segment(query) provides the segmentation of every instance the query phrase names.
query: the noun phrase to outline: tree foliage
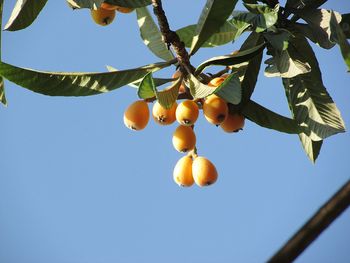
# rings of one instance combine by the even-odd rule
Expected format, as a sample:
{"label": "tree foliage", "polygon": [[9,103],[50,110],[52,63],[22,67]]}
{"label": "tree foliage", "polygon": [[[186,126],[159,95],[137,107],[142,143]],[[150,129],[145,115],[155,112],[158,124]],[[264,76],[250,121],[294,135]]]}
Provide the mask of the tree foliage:
{"label": "tree foliage", "polygon": [[[345,131],[345,126],[340,113],[323,83],[322,76],[315,53],[310,45],[310,41],[325,49],[330,49],[337,45],[344,59],[346,66],[350,71],[350,46],[347,40],[350,36],[349,26],[350,14],[344,14],[331,10],[324,9],[320,7],[326,0],[303,1],[299,0],[287,0],[286,5],[281,7],[277,0],[243,0],[244,11],[235,10],[237,0],[207,0],[197,23],[171,32],[178,36],[181,44],[188,48],[190,56],[194,56],[200,48],[212,48],[223,45],[229,45],[241,36],[244,31],[250,33],[239,50],[231,54],[210,58],[195,66],[181,60],[181,55],[175,47],[173,51],[169,50],[170,42],[163,33],[161,25],[155,21],[148,8],[157,1],[145,0],[66,0],[73,9],[87,8],[92,9],[99,8],[103,2],[129,8],[136,8],[138,23],[142,40],[152,53],[163,61],[132,69],[118,71],[112,68],[107,72],[95,73],[73,72],[51,72],[23,68],[0,61],[0,101],[6,106],[6,99],[3,78],[35,92],[52,96],[83,96],[100,94],[125,86],[137,86],[138,96],[143,99],[157,99],[160,104],[168,108],[180,97],[178,90],[183,79],[188,87],[186,96],[190,98],[203,98],[213,93],[213,89],[207,85],[211,78],[205,71],[210,66],[222,66],[230,75],[214,93],[229,102],[230,111],[242,113],[248,119],[263,127],[290,134],[298,134],[303,147],[311,161],[315,161],[320,151],[323,140],[332,135]],[[290,117],[282,116],[251,100],[261,67],[264,61],[265,66],[264,71],[266,77],[279,77],[284,88],[291,113]],[[43,9],[48,0],[17,0],[9,20],[4,29],[10,31],[22,30],[31,25]],[[155,79],[151,73],[172,65],[180,67],[184,74],[167,89],[159,91],[156,86],[173,81],[173,79]],[[0,11],[1,15],[3,1],[0,1]],[[264,54],[267,59],[263,60]]]}

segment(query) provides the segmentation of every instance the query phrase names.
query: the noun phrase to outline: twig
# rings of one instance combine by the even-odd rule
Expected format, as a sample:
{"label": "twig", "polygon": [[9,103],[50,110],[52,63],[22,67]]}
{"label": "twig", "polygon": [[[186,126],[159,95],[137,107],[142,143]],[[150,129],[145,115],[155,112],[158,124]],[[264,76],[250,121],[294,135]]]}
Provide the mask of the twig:
{"label": "twig", "polygon": [[185,45],[180,39],[176,32],[172,31],[169,26],[167,18],[163,9],[161,0],[152,0],[152,4],[154,13],[157,18],[158,22],[163,38],[164,42],[167,44],[168,48],[172,45],[177,57],[178,61],[180,65],[180,69],[185,78],[187,76],[188,72],[193,73],[195,68],[191,65],[188,52],[185,48]]}
{"label": "twig", "polygon": [[328,226],[343,212],[350,206],[350,179],[338,192],[321,207],[313,217],[308,220],[304,225],[268,262],[270,263],[291,262],[295,260]]}

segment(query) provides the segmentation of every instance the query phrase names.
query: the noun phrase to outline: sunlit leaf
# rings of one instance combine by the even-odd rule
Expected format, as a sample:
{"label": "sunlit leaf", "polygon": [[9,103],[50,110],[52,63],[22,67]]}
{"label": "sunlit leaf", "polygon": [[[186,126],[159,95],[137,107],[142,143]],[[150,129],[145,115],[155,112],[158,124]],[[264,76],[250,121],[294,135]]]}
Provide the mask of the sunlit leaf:
{"label": "sunlit leaf", "polygon": [[214,65],[218,65],[227,66],[238,64],[249,61],[251,59],[262,52],[265,47],[265,43],[262,43],[252,48],[244,50],[234,54],[216,57],[214,57],[204,62],[197,67],[195,74],[198,74],[203,71],[206,67]]}
{"label": "sunlit leaf", "polygon": [[200,16],[195,33],[193,39],[190,53],[191,55],[195,54],[198,49],[215,33],[219,31],[220,27],[225,23],[227,19],[231,14],[238,0],[207,0],[206,4]]}
{"label": "sunlit leaf", "polygon": [[168,49],[166,45],[162,39],[162,36],[158,28],[149,12],[146,7],[136,9],[138,23],[140,30],[141,36],[145,45],[151,50],[151,52],[163,60],[168,61],[174,58],[173,54]]}
{"label": "sunlit leaf", "polygon": [[300,51],[311,66],[312,70],[310,73],[303,74],[293,78],[283,79],[283,83],[286,91],[288,102],[294,118],[299,124],[305,127],[305,133],[312,141],[320,141],[332,135],[345,131],[345,126],[339,111],[323,84],[321,74],[316,57],[311,47],[305,38],[299,34],[289,43],[297,50]]}
{"label": "sunlit leaf", "polygon": [[304,150],[307,155],[314,164],[319,155],[321,149],[322,143],[323,145],[323,140],[318,141],[314,141],[307,136],[303,133],[299,133],[299,138],[302,144]]}
{"label": "sunlit leaf", "polygon": [[133,69],[110,72],[96,73],[72,73],[50,72],[39,71],[17,67],[3,62],[0,65],[0,75],[16,84],[32,91],[46,95],[55,96],[88,96],[108,92],[126,85],[140,79],[149,72],[155,71],[165,67],[169,66],[169,63],[160,63],[148,65]]}
{"label": "sunlit leaf", "polygon": [[303,128],[294,120],[281,115],[274,112],[264,107],[253,101],[248,101],[242,111],[243,115],[260,126],[282,132],[290,134],[298,134],[303,132]]}
{"label": "sunlit leaf", "polygon": [[4,30],[13,31],[20,30],[25,28],[32,24],[35,19],[36,19],[40,12],[46,4],[47,0],[17,0],[17,1],[9,19],[9,20],[5,26]]}
{"label": "sunlit leaf", "polygon": [[269,28],[275,24],[277,22],[278,16],[279,5],[275,5],[277,6],[273,8],[263,5],[251,4],[244,4],[245,6],[250,12],[240,12],[235,14],[233,18],[233,23],[234,25],[239,22],[243,22],[252,26],[253,29],[257,32],[261,32]]}
{"label": "sunlit leaf", "polygon": [[[324,9],[310,9],[296,12],[299,16],[307,22],[312,31],[312,33],[305,31],[305,32],[310,39],[318,44],[322,47],[328,49],[334,47],[334,41],[332,44],[331,35],[331,26],[330,24],[332,11]],[[334,14],[338,23],[340,22],[342,18],[340,14],[334,11]]]}
{"label": "sunlit leaf", "polygon": [[[235,40],[238,34],[237,33],[237,28],[232,25],[231,23],[227,22],[225,22],[219,29],[219,31],[210,36],[210,38],[205,41],[202,45],[201,47],[213,47],[222,45],[226,44]],[[191,47],[193,37],[194,37],[196,30],[197,25],[190,25],[177,30],[176,32],[184,43],[186,47]]]}
{"label": "sunlit leaf", "polygon": [[154,93],[155,87],[155,86],[152,75],[152,72],[149,72],[148,74],[144,76],[144,77],[141,81],[138,87],[138,97],[142,99],[147,99],[155,97],[155,91]]}
{"label": "sunlit leaf", "polygon": [[229,75],[221,85],[215,88],[216,87],[209,86],[202,83],[192,74],[189,75],[189,85],[191,94],[195,99],[204,98],[212,94],[216,94],[228,102],[232,104],[239,104],[241,100],[242,93],[240,81],[237,73]]}

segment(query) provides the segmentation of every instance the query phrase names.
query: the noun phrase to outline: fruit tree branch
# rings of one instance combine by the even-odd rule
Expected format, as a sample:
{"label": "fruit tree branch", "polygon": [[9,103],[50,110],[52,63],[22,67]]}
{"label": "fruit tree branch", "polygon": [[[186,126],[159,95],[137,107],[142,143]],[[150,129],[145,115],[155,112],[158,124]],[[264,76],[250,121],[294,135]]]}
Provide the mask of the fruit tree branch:
{"label": "fruit tree branch", "polygon": [[180,65],[180,69],[182,73],[186,76],[188,72],[194,73],[194,67],[190,63],[189,55],[186,49],[184,43],[180,39],[176,32],[172,31],[169,26],[167,18],[163,9],[161,0],[152,0],[152,4],[154,13],[157,18],[161,33],[163,37],[164,42],[167,44],[168,48],[172,45],[177,57],[177,59]]}
{"label": "fruit tree branch", "polygon": [[350,179],[338,192],[321,207],[313,217],[308,220],[304,225],[268,262],[270,263],[285,262],[291,262],[295,260],[317,237],[350,205]]}

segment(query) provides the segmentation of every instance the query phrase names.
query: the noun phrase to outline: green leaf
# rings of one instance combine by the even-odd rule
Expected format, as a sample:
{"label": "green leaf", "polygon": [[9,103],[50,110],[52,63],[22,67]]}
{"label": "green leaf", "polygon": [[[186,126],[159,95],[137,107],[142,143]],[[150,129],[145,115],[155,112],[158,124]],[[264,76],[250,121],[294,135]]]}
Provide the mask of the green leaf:
{"label": "green leaf", "polygon": [[289,37],[290,38],[292,34],[288,31],[283,29],[279,29],[278,31],[274,32],[264,32],[263,35],[265,39],[269,42],[274,49],[280,52],[287,50],[289,41]]}
{"label": "green leaf", "polygon": [[55,96],[85,96],[94,95],[111,91],[140,79],[149,72],[156,71],[170,65],[169,63],[162,63],[152,64],[133,69],[112,72],[94,73],[69,73],[51,72],[37,71],[18,67],[2,62],[0,64],[0,75],[16,84],[32,91],[46,95]]}
{"label": "green leaf", "polygon": [[339,46],[341,50],[342,55],[346,64],[348,67],[348,72],[350,72],[350,45],[346,38],[346,37],[342,29],[337,20],[334,12],[332,10],[331,15],[330,25],[331,29],[331,39],[336,42]]}
{"label": "green leaf", "polygon": [[47,0],[17,0],[16,4],[9,19],[9,20],[5,26],[4,30],[13,31],[20,30],[25,28],[32,24],[35,19],[36,19],[40,12],[46,4]]}
{"label": "green leaf", "polygon": [[155,97],[155,93],[154,90],[156,89],[155,86],[152,75],[152,72],[149,72],[149,73],[145,75],[143,79],[141,81],[138,88],[138,97],[142,99],[147,99]]}
{"label": "green leaf", "polygon": [[274,25],[277,21],[278,17],[279,5],[277,5],[273,8],[264,5],[250,4],[244,4],[245,6],[250,12],[240,12],[235,14],[233,18],[233,24],[236,25],[236,23],[241,22],[251,25],[256,32],[260,32],[264,31]]}
{"label": "green leaf", "polygon": [[289,106],[294,118],[300,125],[305,127],[305,133],[312,141],[320,141],[332,135],[345,131],[345,126],[339,111],[323,84],[321,73],[316,57],[310,45],[304,37],[297,34],[295,36],[290,43],[294,48],[303,54],[305,60],[307,60],[311,66],[312,70],[311,72],[292,78],[282,80],[285,88]]}
{"label": "green leaf", "polygon": [[286,7],[288,9],[292,8],[293,9],[315,9],[322,5],[323,4],[329,0],[307,0],[309,1],[301,0],[287,0]]}
{"label": "green leaf", "polygon": [[303,129],[295,120],[285,117],[274,112],[262,106],[255,102],[250,100],[245,105],[242,110],[243,115],[260,126],[282,132],[290,134],[297,134],[302,133]]}
{"label": "green leaf", "polygon": [[[219,29],[219,31],[210,36],[210,38],[205,41],[202,45],[201,47],[214,47],[226,44],[233,41],[234,40],[238,37],[237,31],[238,31],[231,23],[227,22],[225,22]],[[180,38],[184,43],[186,47],[191,47],[193,37],[194,37],[196,30],[197,25],[190,25],[177,30],[176,32]]]}
{"label": "green leaf", "polygon": [[170,109],[175,102],[178,96],[179,90],[180,87],[183,80],[182,78],[178,78],[172,85],[165,89],[161,91],[158,91],[155,87],[155,91],[157,99],[160,104],[167,109]]}
{"label": "green leaf", "polygon": [[[176,79],[170,78],[153,78],[154,82],[156,86],[160,86],[170,82],[172,82]],[[138,89],[140,84],[142,80],[142,78],[140,79],[128,84],[127,85],[131,87],[136,88]],[[117,69],[111,66],[106,66],[109,72],[119,71]]]}
{"label": "green leaf", "polygon": [[309,137],[302,133],[300,135],[299,133],[299,138],[302,144],[304,150],[307,155],[312,162],[315,163],[316,160],[319,155],[321,149],[322,143],[323,145],[323,140],[318,141],[314,141],[309,138]]}
{"label": "green leaf", "polygon": [[[254,91],[257,82],[263,55],[263,51],[254,57],[250,61],[249,59],[248,65],[242,73],[243,79],[241,84],[242,86],[242,102],[243,104],[247,103],[250,99]],[[263,43],[264,41],[262,34],[253,31],[242,45],[239,52],[245,51],[243,50],[248,50]]]}
{"label": "green leaf", "polygon": [[199,20],[197,24],[196,32],[193,38],[190,54],[192,55],[196,53],[201,46],[215,33],[219,31],[220,27],[225,23],[227,19],[231,14],[238,0],[207,0],[206,4],[200,16]]}
{"label": "green leaf", "polygon": [[321,29],[317,27],[316,28],[307,24],[296,23],[292,26],[300,32],[309,39],[316,44],[325,49],[329,49],[333,47],[334,47],[335,43],[331,42],[327,34]]}
{"label": "green leaf", "polygon": [[348,14],[342,14],[342,21],[341,19],[340,25],[347,39],[348,38],[349,40],[350,36],[350,13],[346,13]]}
{"label": "green leaf", "polygon": [[149,12],[146,7],[136,9],[137,16],[137,20],[140,30],[141,36],[145,45],[149,48],[151,52],[160,58],[166,61],[173,60],[174,56],[163,41],[162,36],[158,28]]}
{"label": "green leaf", "polygon": [[229,75],[221,85],[215,88],[216,87],[209,86],[202,83],[192,74],[189,75],[189,85],[191,94],[195,99],[204,98],[212,94],[216,94],[228,102],[235,105],[240,103],[242,94],[241,86],[237,72]]}
{"label": "green leaf", "polygon": [[0,102],[5,106],[7,106],[7,102],[5,94],[4,85],[4,80],[1,76],[0,79]]}
{"label": "green leaf", "polygon": [[99,7],[104,2],[123,7],[135,8],[142,7],[146,6],[151,4],[152,0],[106,0],[108,1],[102,0],[67,0],[68,4],[73,8],[84,8],[95,9]]}
{"label": "green leaf", "polygon": [[[324,9],[310,9],[296,12],[296,14],[306,21],[311,28],[313,32],[313,38],[316,40],[312,40],[324,48],[329,49],[333,47],[335,43],[331,39],[331,25],[330,23],[331,19],[331,15],[333,11]],[[338,12],[334,12],[334,14],[338,23],[340,22],[342,17]]]}
{"label": "green leaf", "polygon": [[172,85],[165,89],[161,91],[158,91],[155,84],[152,76],[152,72],[150,72],[143,78],[139,86],[138,92],[138,96],[143,99],[147,99],[151,98],[156,97],[159,103],[164,107],[168,109],[170,109],[176,100],[178,96],[179,88],[183,79],[182,78],[178,78]]}
{"label": "green leaf", "polygon": [[227,55],[224,56],[214,57],[200,64],[197,68],[195,72],[196,75],[202,72],[205,68],[209,66],[216,65],[228,66],[238,64],[249,61],[251,59],[262,52],[265,47],[265,43],[262,43],[252,48],[244,50],[235,54]]}

